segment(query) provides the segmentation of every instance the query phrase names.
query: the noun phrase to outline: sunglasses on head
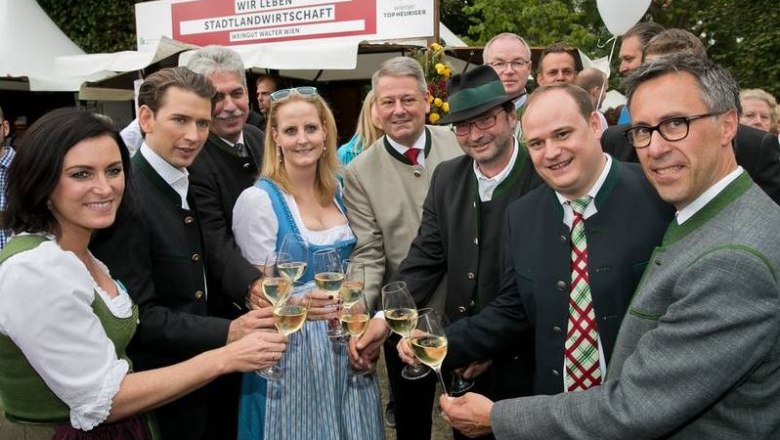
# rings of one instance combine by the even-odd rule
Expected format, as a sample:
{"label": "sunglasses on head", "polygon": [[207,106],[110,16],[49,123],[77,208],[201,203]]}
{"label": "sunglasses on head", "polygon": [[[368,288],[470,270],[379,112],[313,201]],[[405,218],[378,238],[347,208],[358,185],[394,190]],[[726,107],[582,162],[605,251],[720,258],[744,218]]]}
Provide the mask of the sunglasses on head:
{"label": "sunglasses on head", "polygon": [[288,97],[294,93],[303,96],[314,96],[318,95],[317,87],[309,86],[304,86],[298,87],[278,90],[270,94],[270,98],[272,102],[277,101],[284,99]]}

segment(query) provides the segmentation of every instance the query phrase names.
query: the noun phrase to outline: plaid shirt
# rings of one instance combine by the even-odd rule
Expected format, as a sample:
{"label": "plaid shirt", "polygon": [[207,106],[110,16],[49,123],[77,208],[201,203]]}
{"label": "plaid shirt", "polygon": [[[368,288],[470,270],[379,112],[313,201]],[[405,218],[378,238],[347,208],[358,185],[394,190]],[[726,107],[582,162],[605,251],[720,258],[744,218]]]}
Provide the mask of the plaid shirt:
{"label": "plaid shirt", "polygon": [[[13,147],[7,146],[3,155],[0,159],[0,212],[4,211],[7,203],[6,198],[7,176],[8,168],[15,155]],[[11,235],[11,230],[0,229],[0,249],[2,249]]]}

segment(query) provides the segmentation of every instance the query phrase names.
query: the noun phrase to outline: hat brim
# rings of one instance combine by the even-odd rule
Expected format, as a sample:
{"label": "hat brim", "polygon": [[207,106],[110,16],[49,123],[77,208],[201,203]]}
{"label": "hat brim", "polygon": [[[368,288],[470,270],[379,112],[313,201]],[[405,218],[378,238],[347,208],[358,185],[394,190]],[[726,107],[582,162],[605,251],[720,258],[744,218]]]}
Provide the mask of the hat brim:
{"label": "hat brim", "polygon": [[450,112],[439,120],[439,124],[451,124],[467,120],[486,112],[491,109],[513,100],[516,97],[506,96],[502,96],[487,101],[477,106],[461,111]]}

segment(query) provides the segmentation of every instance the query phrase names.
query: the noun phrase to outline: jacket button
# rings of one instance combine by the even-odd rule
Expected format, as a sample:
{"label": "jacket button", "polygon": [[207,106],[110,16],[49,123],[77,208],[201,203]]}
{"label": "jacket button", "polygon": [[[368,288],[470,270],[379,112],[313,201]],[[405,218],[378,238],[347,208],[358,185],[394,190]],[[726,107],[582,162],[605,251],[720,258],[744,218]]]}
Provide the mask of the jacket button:
{"label": "jacket button", "polygon": [[472,308],[475,306],[475,302],[472,298],[469,302],[469,307]]}
{"label": "jacket button", "polygon": [[469,272],[467,275],[467,278],[470,280],[474,280],[475,278],[475,274],[473,272]]}
{"label": "jacket button", "polygon": [[461,313],[466,313],[467,310],[465,306],[458,306],[457,309],[458,312]]}
{"label": "jacket button", "polygon": [[420,177],[422,174],[421,170],[417,169],[416,168],[413,172],[413,175],[416,177]]}
{"label": "jacket button", "polygon": [[558,370],[554,369],[551,372],[551,374],[557,377],[561,376],[560,375],[560,372]]}
{"label": "jacket button", "polygon": [[245,170],[249,170],[251,168],[251,164],[247,162],[246,161],[243,165],[243,169]]}
{"label": "jacket button", "polygon": [[194,217],[190,216],[186,216],[183,221],[184,221],[184,223],[188,225],[193,224],[195,220]]}
{"label": "jacket button", "polygon": [[561,235],[560,237],[560,241],[563,243],[567,243],[568,239],[565,235]]}
{"label": "jacket button", "polygon": [[202,299],[204,295],[204,292],[200,290],[199,290],[195,292],[195,299],[198,300]]}
{"label": "jacket button", "polygon": [[556,283],[556,288],[557,286],[558,290],[563,291],[565,290],[567,285],[566,282],[561,280]]}
{"label": "jacket button", "polygon": [[202,259],[201,258],[200,254],[196,253],[194,253],[191,258],[193,262],[198,262]]}
{"label": "jacket button", "polygon": [[479,240],[478,237],[475,237],[473,241],[475,245],[478,245],[479,244]]}
{"label": "jacket button", "polygon": [[559,334],[563,332],[562,331],[561,327],[557,326],[555,326],[552,328],[553,332],[554,332]]}

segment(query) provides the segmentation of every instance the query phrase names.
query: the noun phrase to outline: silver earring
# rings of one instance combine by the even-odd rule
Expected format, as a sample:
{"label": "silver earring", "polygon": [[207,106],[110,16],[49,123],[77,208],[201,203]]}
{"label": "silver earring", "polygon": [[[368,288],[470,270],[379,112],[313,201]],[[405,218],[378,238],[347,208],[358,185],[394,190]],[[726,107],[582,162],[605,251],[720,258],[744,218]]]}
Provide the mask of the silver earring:
{"label": "silver earring", "polygon": [[277,151],[278,159],[279,163],[283,163],[283,157],[281,149],[281,148],[277,143]]}

